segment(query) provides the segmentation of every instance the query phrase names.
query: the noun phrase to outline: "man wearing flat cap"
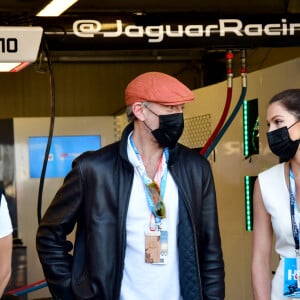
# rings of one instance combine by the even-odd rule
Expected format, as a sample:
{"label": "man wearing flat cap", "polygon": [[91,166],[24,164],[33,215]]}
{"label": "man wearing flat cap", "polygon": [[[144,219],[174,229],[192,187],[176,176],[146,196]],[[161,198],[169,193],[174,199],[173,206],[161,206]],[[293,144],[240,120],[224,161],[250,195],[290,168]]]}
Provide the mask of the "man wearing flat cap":
{"label": "man wearing flat cap", "polygon": [[[124,130],[120,141],[93,152],[84,153],[74,160],[71,170],[46,212],[39,226],[37,234],[37,249],[53,299],[69,300],[74,299],[113,300],[224,300],[224,267],[218,221],[215,191],[211,169],[207,160],[199,154],[178,143],[184,127],[183,110],[184,104],[194,100],[194,94],[183,84],[172,76],[158,72],[149,72],[140,75],[130,82],[125,91],[128,118],[130,123]],[[73,229],[77,225],[75,242],[72,256],[70,252],[72,246],[65,238]]]}

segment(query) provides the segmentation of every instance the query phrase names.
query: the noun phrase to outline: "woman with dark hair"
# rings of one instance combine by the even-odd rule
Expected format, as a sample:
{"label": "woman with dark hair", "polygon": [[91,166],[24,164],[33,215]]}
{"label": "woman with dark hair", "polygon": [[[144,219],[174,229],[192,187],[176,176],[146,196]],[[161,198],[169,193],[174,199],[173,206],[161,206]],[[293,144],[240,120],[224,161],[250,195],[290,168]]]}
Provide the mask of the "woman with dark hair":
{"label": "woman with dark hair", "polygon": [[[267,110],[267,120],[269,128],[267,135],[269,146],[272,152],[279,157],[280,163],[259,174],[255,184],[253,197],[254,219],[253,242],[252,275],[253,294],[255,300],[270,299],[275,300],[288,299],[285,297],[300,298],[300,276],[298,281],[298,274],[300,275],[300,253],[299,249],[300,217],[300,149],[299,145],[300,139],[300,89],[288,89],[274,96],[270,101]],[[280,258],[279,263],[273,279],[271,269],[271,257],[273,232],[276,238],[275,249]]]}

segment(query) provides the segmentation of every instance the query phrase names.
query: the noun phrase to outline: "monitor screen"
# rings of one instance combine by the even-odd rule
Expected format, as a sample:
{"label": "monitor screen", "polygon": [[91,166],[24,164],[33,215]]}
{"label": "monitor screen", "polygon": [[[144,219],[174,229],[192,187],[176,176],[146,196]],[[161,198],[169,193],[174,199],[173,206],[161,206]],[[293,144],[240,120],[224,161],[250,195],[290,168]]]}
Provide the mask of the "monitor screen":
{"label": "monitor screen", "polygon": [[[45,178],[51,178],[64,177],[71,169],[72,161],[81,154],[86,151],[99,149],[101,146],[101,135],[75,135],[73,136],[53,136],[50,149],[45,176]],[[30,178],[40,178],[44,160],[48,137],[43,136],[28,137],[29,151],[29,160]]]}

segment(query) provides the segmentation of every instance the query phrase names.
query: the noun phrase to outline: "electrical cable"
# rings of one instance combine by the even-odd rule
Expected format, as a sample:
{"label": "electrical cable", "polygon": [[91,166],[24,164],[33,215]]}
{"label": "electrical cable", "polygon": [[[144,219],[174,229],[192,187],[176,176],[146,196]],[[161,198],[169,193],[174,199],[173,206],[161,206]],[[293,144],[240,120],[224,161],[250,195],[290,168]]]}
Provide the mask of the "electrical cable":
{"label": "electrical cable", "polygon": [[228,114],[231,103],[232,95],[232,80],[233,76],[232,67],[232,61],[234,56],[231,50],[228,50],[226,54],[227,68],[227,95],[225,104],[224,109],[218,123],[213,132],[203,147],[200,151],[200,155],[204,155],[211,144],[218,134],[222,127],[225,121]]}
{"label": "electrical cable", "polygon": [[21,296],[37,290],[45,287],[48,285],[45,279],[38,281],[28,285],[11,290],[5,293],[5,295]]}
{"label": "electrical cable", "polygon": [[205,153],[205,157],[207,158],[214,149],[230,125],[237,114],[244,101],[246,95],[247,89],[246,65],[246,52],[243,48],[241,51],[241,71],[242,85],[242,89],[241,94],[237,103],[232,113],[215,139]]}
{"label": "electrical cable", "polygon": [[51,107],[50,125],[47,143],[41,174],[38,195],[37,212],[38,220],[38,224],[39,224],[41,220],[42,208],[42,198],[44,183],[45,176],[47,165],[53,134],[54,129],[55,113],[55,85],[52,64],[49,52],[47,43],[44,36],[43,38],[43,44],[48,64],[49,72],[50,85]]}

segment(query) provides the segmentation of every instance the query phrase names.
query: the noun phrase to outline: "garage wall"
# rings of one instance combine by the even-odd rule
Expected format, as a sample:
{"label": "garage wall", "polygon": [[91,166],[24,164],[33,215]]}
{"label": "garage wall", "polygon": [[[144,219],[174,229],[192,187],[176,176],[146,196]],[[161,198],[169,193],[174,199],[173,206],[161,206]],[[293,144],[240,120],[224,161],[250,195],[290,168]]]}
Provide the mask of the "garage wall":
{"label": "garage wall", "polygon": [[[160,62],[160,57],[148,62],[86,62],[53,63],[53,70],[55,86],[56,116],[97,116],[118,115],[124,108],[124,90],[129,81],[139,74],[148,71],[161,71],[175,76],[193,90],[205,86],[207,82],[214,83],[221,78],[226,79],[225,60],[225,51],[222,55],[218,55],[218,61],[211,67],[200,60],[172,61],[164,60]],[[46,62],[41,64],[37,62],[18,73],[0,73],[0,101],[1,105],[0,118],[31,117],[46,117],[50,115],[51,109],[50,81]],[[247,50],[247,69],[249,73],[259,69],[271,66],[300,56],[300,46],[290,48],[260,48]],[[239,73],[240,65],[236,51],[233,66],[235,76]]]}
{"label": "garage wall", "polygon": [[[168,62],[162,63],[154,62],[152,63],[60,63],[53,64],[53,68],[55,92],[55,106],[56,116],[99,116],[116,115],[124,111],[124,91],[129,81],[141,73],[154,70],[175,75],[192,89],[202,86],[201,81],[201,75],[192,67],[187,66],[186,63],[180,63]],[[0,81],[1,85],[0,96],[1,109],[0,112],[0,118],[29,117],[46,117],[50,115],[51,110],[50,77],[46,65],[39,67],[35,64],[18,73],[0,73]]]}

